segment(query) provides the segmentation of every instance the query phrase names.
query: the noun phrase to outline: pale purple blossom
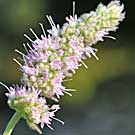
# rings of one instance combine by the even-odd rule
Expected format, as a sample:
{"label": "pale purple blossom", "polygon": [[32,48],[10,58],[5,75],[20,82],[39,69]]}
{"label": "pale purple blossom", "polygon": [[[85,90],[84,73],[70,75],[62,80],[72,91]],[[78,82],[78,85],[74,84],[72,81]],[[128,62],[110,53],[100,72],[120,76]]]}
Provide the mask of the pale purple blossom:
{"label": "pale purple blossom", "polygon": [[[34,87],[41,90],[42,95],[51,99],[58,98],[63,95],[65,89],[62,85],[63,80],[67,77],[71,77],[74,73],[75,74],[77,69],[82,65],[87,68],[87,65],[82,61],[88,57],[94,56],[97,60],[99,59],[96,54],[97,50],[91,46],[95,44],[99,41],[103,41],[105,37],[114,38],[108,35],[110,31],[114,31],[115,28],[118,27],[119,22],[124,19],[123,6],[118,1],[114,1],[107,6],[100,4],[97,8],[95,12],[86,13],[77,18],[77,15],[73,14],[73,16],[66,17],[66,23],[60,29],[59,25],[55,25],[54,21],[53,21],[51,16],[47,16],[48,19],[51,25],[52,29],[48,30],[48,36],[41,36],[41,39],[38,38],[34,32],[30,29],[36,38],[36,40],[32,42],[32,49],[30,49],[28,53],[25,57],[26,57],[26,61],[28,65],[34,65],[34,67],[22,66],[22,71],[24,74],[23,79],[25,83]],[[61,78],[61,83],[54,83],[54,81],[57,77]],[[63,77],[58,76],[62,74]],[[44,29],[43,32],[44,34]],[[32,80],[31,78],[32,75]]]}
{"label": "pale purple blossom", "polygon": [[51,99],[55,101],[59,101],[60,97],[66,94],[73,96],[68,92],[75,91],[74,89],[67,89],[63,86],[63,82],[74,74],[75,74],[77,69],[82,65],[86,68],[88,68],[84,61],[88,57],[94,56],[97,60],[99,59],[96,54],[97,50],[92,46],[99,41],[104,41],[105,37],[115,39],[114,37],[108,35],[110,31],[115,31],[118,27],[119,23],[124,19],[126,13],[123,13],[124,5],[120,5],[120,1],[114,0],[107,5],[99,4],[96,10],[89,13],[86,13],[78,17],[75,13],[74,1],[73,4],[73,16],[66,17],[66,22],[60,29],[60,26],[55,24],[51,16],[47,16],[48,19],[52,28],[47,30],[48,34],[47,36],[42,24],[40,23],[43,33],[40,38],[36,35],[34,31],[30,28],[30,30],[35,37],[34,41],[28,36],[25,33],[24,36],[32,43],[23,44],[28,54],[24,54],[16,49],[15,51],[23,56],[24,64],[22,64],[16,59],[13,60],[18,63],[23,74],[21,79],[24,86],[15,85],[8,88],[7,86],[0,82],[2,85],[8,89],[8,93],[5,94],[8,98],[8,103],[10,107],[18,112],[21,112],[22,116],[27,122],[29,126],[33,129],[37,131],[41,134],[42,133],[39,127],[43,128],[45,125],[52,129],[51,124],[53,119],[58,121],[64,124],[64,122],[56,118],[55,117],[55,113],[60,109],[60,105],[53,105],[51,106],[47,104],[46,99]]}
{"label": "pale purple blossom", "polygon": [[53,119],[58,121],[64,124],[64,122],[56,118],[55,117],[55,112],[57,112],[60,108],[60,106],[58,105],[52,105],[50,108],[47,104],[45,98],[39,96],[39,95],[41,91],[37,90],[33,88],[27,88],[24,86],[18,87],[20,86],[16,85],[8,88],[9,92],[10,93],[6,93],[6,94],[8,98],[8,102],[9,106],[17,111],[21,112],[23,115],[24,119],[26,119],[29,126],[35,130],[37,130],[40,134],[41,132],[41,131],[38,126],[40,123],[42,129],[44,126],[45,125],[52,129],[53,129],[50,125]]}

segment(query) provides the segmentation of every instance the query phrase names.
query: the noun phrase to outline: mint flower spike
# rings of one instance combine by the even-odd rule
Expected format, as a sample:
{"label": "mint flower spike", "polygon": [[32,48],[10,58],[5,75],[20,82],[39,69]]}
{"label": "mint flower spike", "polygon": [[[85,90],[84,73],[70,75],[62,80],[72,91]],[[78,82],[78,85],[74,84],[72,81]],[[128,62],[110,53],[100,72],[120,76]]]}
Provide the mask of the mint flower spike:
{"label": "mint flower spike", "polygon": [[50,34],[46,35],[45,30],[43,24],[39,23],[43,32],[40,39],[36,34],[33,29],[30,28],[30,30],[36,39],[32,40],[28,35],[24,34],[24,36],[32,43],[23,44],[27,54],[23,54],[23,53],[16,49],[15,51],[21,55],[22,55],[24,63],[22,65],[16,58],[12,59],[19,65],[23,75],[21,79],[23,86],[15,85],[8,88],[4,83],[0,82],[9,92],[5,94],[8,98],[8,105],[17,112],[14,115],[7,126],[6,130],[4,131],[3,135],[9,135],[12,133],[13,129],[20,118],[24,118],[29,126],[34,130],[41,134],[42,133],[41,129],[46,125],[53,130],[51,123],[53,119],[58,121],[63,124],[65,123],[55,117],[55,113],[60,109],[60,105],[55,105],[49,106],[46,102],[46,97],[59,102],[60,97],[66,94],[72,96],[70,92],[75,91],[75,89],[67,89],[63,86],[63,82],[72,80],[72,75],[75,74],[77,69],[82,65],[86,68],[88,68],[84,61],[88,57],[94,56],[97,60],[99,59],[96,55],[97,50],[91,46],[95,44],[99,41],[104,41],[104,37],[115,39],[115,38],[109,35],[109,31],[116,31],[120,22],[125,18],[125,13],[123,12],[124,6],[120,4],[120,1],[116,0],[111,2],[106,6],[100,3],[96,10],[89,13],[85,13],[78,18],[75,12],[75,2],[73,2],[73,16],[66,17],[66,23],[60,29],[60,26],[55,24],[51,16],[47,16],[47,18],[50,23],[52,28],[46,31]]}
{"label": "mint flower spike", "polygon": [[54,129],[50,126],[53,119],[56,120],[61,123],[64,124],[64,122],[56,118],[55,117],[55,112],[57,112],[60,108],[60,106],[58,105],[52,105],[51,107],[46,104],[46,102],[45,98],[39,96],[40,92],[40,91],[33,88],[28,88],[24,86],[20,86],[16,85],[13,86],[8,88],[6,85],[1,82],[0,83],[0,84],[4,86],[8,91],[9,92],[5,94],[8,98],[8,104],[10,107],[11,108],[15,110],[16,112],[12,119],[11,120],[9,125],[6,129],[4,134],[2,135],[10,135],[12,130],[11,131],[11,127],[14,127],[15,125],[21,117],[25,119],[26,119],[27,123],[31,129],[36,130],[40,135],[42,132],[38,126],[39,124],[41,128],[43,128],[45,124],[48,127],[53,130]]}
{"label": "mint flower spike", "polygon": [[77,19],[70,16],[70,18],[67,18],[68,23],[67,23],[63,26],[61,34],[64,36],[70,37],[75,34],[76,34],[76,31],[78,31],[79,35],[82,35],[84,39],[84,42],[88,43],[88,45],[92,45],[97,43],[97,41],[103,41],[103,37],[104,37],[109,34],[109,31],[114,31],[118,28],[119,22],[123,21],[123,20],[125,17],[125,13],[123,13],[124,8],[124,4],[120,5],[120,1],[116,0],[111,2],[106,6],[102,5],[104,4],[99,4],[99,5],[94,13],[94,11],[89,12],[91,13],[86,13],[82,15]]}
{"label": "mint flower spike", "polygon": [[[116,0],[111,2],[106,6],[100,3],[95,12],[86,13],[77,18],[77,15],[75,13],[75,2],[73,5],[73,16],[66,17],[67,22],[60,29],[59,25],[55,25],[55,24],[51,16],[47,16],[47,20],[48,19],[52,28],[52,29],[48,30],[48,36],[46,36],[44,28],[40,22],[41,29],[43,30],[43,34],[40,39],[30,27],[30,30],[37,39],[33,41],[30,37],[25,34],[24,35],[27,39],[31,41],[31,45],[27,44],[30,50],[28,50],[26,55],[23,55],[24,63],[20,69],[23,73],[22,82],[30,87],[32,86],[41,91],[40,95],[58,101],[60,97],[64,95],[65,93],[71,96],[70,92],[62,84],[65,79],[71,78],[73,74],[75,74],[77,69],[82,65],[87,68],[87,65],[82,61],[88,57],[94,56],[97,60],[99,59],[96,55],[97,50],[91,46],[95,44],[99,41],[104,41],[104,37],[115,39],[114,37],[108,35],[110,31],[115,31],[118,27],[119,23],[124,19],[126,13],[123,13],[124,5],[120,5],[119,1]],[[75,90],[70,90],[73,91]]]}

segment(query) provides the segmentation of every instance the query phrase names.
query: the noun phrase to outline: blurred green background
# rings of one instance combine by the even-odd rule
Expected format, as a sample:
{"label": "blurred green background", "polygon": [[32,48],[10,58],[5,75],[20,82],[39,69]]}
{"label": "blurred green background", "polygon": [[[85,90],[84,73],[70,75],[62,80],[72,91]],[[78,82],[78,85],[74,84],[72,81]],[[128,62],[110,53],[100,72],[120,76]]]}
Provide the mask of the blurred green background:
{"label": "blurred green background", "polygon": [[[99,49],[97,54],[101,60],[98,61],[94,58],[89,59],[84,62],[88,65],[89,69],[80,68],[77,72],[72,81],[65,83],[68,88],[74,88],[78,91],[74,93],[72,97],[66,96],[62,97],[61,102],[62,110],[58,112],[57,117],[65,121],[65,126],[53,121],[54,132],[49,130],[51,129],[45,128],[43,134],[50,135],[121,135],[135,135],[135,44],[134,46],[135,38],[134,29],[135,20],[134,9],[135,1],[131,0],[124,0],[122,1],[125,5],[126,12],[126,19],[120,25],[120,27],[116,33],[110,33],[118,39],[115,41],[107,39],[103,42],[98,43],[95,47]],[[65,21],[65,16],[72,14],[72,0],[0,0],[0,80],[9,86],[14,83],[20,83],[19,79],[21,75],[18,65],[12,61],[12,57],[19,57],[14,51],[15,47],[25,53],[22,44],[27,41],[23,36],[25,32],[33,38],[33,35],[28,31],[31,26],[40,36],[41,30],[38,24],[40,22],[44,23],[47,30],[50,26],[44,15],[48,14],[52,16],[56,23],[62,25]],[[14,111],[9,108],[7,104],[7,99],[5,95],[6,90],[0,86],[0,133],[2,133],[7,123]],[[76,0],[76,12],[78,16],[83,13],[95,9],[100,2],[107,4],[109,0]],[[24,120],[21,120],[16,127],[13,134],[16,135],[36,135],[38,134],[29,129]]]}

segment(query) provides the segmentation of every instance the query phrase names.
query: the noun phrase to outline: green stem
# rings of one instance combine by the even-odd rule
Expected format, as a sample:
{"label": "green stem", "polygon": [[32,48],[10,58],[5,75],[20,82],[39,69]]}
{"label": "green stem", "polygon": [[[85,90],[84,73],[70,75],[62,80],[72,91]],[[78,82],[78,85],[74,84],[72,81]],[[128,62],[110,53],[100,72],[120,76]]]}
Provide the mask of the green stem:
{"label": "green stem", "polygon": [[19,112],[16,112],[12,117],[7,126],[3,134],[4,135],[11,135],[12,132],[15,126],[22,116],[23,115]]}

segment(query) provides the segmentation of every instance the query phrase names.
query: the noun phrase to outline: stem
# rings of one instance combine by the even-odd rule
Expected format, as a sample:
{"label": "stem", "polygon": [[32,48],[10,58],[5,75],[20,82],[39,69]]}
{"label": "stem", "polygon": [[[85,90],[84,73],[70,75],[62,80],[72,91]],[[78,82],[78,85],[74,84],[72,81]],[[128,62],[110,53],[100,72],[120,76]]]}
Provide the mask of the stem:
{"label": "stem", "polygon": [[22,116],[23,115],[19,112],[16,112],[12,117],[7,126],[3,134],[4,135],[11,135],[12,132],[15,126]]}

